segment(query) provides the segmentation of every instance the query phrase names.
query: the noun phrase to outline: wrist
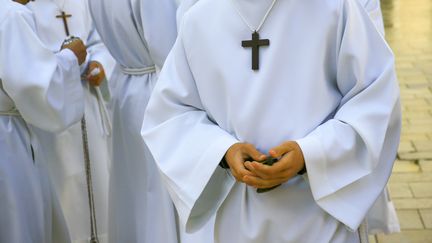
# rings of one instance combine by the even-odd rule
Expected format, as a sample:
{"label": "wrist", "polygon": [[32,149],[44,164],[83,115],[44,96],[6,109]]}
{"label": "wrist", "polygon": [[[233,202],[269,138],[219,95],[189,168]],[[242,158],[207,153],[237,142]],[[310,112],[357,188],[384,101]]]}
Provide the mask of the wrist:
{"label": "wrist", "polygon": [[296,174],[301,175],[303,175],[308,172],[307,171],[305,164],[304,164],[302,169]]}

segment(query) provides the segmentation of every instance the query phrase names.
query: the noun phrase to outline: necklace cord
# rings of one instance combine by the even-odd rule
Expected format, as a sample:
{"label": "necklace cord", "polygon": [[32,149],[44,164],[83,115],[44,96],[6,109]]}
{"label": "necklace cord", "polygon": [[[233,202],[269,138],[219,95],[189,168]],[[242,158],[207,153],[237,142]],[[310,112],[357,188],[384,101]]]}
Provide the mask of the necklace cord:
{"label": "necklace cord", "polygon": [[259,32],[259,31],[262,27],[268,17],[274,6],[277,1],[278,0],[273,0],[272,4],[271,4],[266,13],[262,19],[260,23],[256,29],[253,28],[242,14],[241,15],[240,8],[239,9],[238,4],[235,3],[235,0],[231,0],[232,4],[233,4],[234,8],[243,21],[248,27],[252,32]]}

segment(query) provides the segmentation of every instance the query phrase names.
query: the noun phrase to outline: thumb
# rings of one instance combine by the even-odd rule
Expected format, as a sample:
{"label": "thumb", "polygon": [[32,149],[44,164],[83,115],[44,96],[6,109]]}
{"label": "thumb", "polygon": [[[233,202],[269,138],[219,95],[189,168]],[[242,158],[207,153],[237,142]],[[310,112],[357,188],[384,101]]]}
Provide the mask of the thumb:
{"label": "thumb", "polygon": [[291,141],[288,141],[276,147],[272,148],[269,152],[270,156],[274,158],[278,158],[281,157],[285,154],[295,149],[295,142]]}
{"label": "thumb", "polygon": [[248,146],[246,151],[248,156],[253,160],[256,161],[261,161],[265,160],[267,156],[258,151],[254,146]]}

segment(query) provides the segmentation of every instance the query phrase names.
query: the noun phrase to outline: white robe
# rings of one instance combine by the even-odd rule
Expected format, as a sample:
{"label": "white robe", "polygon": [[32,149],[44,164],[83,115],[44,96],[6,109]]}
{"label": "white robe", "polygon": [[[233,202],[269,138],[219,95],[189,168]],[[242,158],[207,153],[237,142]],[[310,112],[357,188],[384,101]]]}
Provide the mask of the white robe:
{"label": "white robe", "polygon": [[175,209],[166,190],[161,182],[157,168],[151,155],[141,138],[140,133],[145,108],[151,92],[158,76],[155,72],[132,75],[122,72],[121,68],[137,69],[155,66],[160,70],[174,42],[177,34],[176,25],[176,5],[174,0],[90,0],[90,9],[97,29],[107,47],[119,65],[110,80],[113,91],[112,95],[113,119],[113,161],[110,172],[109,215],[109,242],[114,243],[123,242],[146,243],[171,243],[178,242]]}
{"label": "white robe", "polygon": [[[367,216],[367,224],[369,234],[387,233],[391,233],[400,232],[400,227],[396,211],[387,189],[386,188],[379,197],[369,212]],[[384,27],[383,18],[381,10],[380,1],[378,0],[358,0],[365,9],[374,23],[379,32],[384,35]],[[181,22],[183,15],[199,0],[183,0],[182,4],[179,8],[177,15],[177,25],[179,26]]]}
{"label": "white robe", "polygon": [[[358,242],[358,235],[354,232],[365,218],[366,214],[387,183],[397,151],[401,125],[398,84],[396,79],[392,52],[364,9],[356,0],[278,1],[260,32],[262,38],[270,38],[271,46],[260,48],[260,71],[251,71],[251,50],[242,48],[240,41],[250,39],[251,32],[233,7],[231,0],[201,0],[185,14],[178,39],[166,63],[150,100],[143,124],[143,137],[153,154],[178,211],[181,223],[186,225],[188,232],[198,229],[216,212],[215,242]],[[252,143],[263,153],[287,140],[296,140],[303,151],[308,172],[305,177],[297,176],[273,191],[257,195],[255,189],[235,181],[231,175],[217,166],[231,144],[241,141]],[[258,24],[271,0],[247,5],[245,1],[238,1],[241,11],[254,27]]]}
{"label": "white robe", "polygon": [[[55,185],[55,189],[59,196],[73,243],[87,242],[90,235],[90,221],[82,142],[81,124],[79,122],[60,134],[54,134],[41,131],[37,131],[43,143],[48,145],[42,149],[48,159],[47,167]],[[60,7],[67,13],[73,16],[67,19],[70,34],[81,38],[88,48],[88,56],[86,62],[81,67],[81,73],[84,74],[89,61],[98,61],[105,67],[107,75],[114,63],[94,27],[89,11],[87,0],[78,0],[74,1],[62,0],[36,0],[25,5],[34,12],[38,34],[45,45],[53,52],[57,52],[66,37],[63,20],[55,17],[60,14]],[[89,89],[87,82],[83,81],[85,88],[85,110],[92,168],[93,185],[96,207],[97,222],[99,238],[102,242],[106,242],[108,205],[108,167],[110,162],[109,139],[102,130],[102,122],[99,108],[93,88]]]}
{"label": "white robe", "polygon": [[[63,215],[50,181],[44,167],[43,155],[37,153],[38,147],[46,145],[38,143],[37,137],[33,132],[34,127],[54,132],[59,131],[78,121],[82,116],[84,109],[84,94],[80,81],[79,65],[75,56],[70,50],[63,50],[55,55],[43,45],[35,33],[36,29],[32,13],[22,5],[9,0],[0,0],[0,114],[0,138],[0,242],[15,243],[65,243],[70,242]],[[20,115],[6,115],[5,112],[15,113],[15,109],[19,110]],[[32,146],[36,155],[33,161],[32,154]]]}

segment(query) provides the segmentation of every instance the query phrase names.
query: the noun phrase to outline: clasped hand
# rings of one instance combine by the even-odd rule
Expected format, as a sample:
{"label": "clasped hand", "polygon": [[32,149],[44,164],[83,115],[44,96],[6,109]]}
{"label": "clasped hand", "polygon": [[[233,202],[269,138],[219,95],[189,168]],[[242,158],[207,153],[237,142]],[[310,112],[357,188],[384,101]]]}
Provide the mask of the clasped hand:
{"label": "clasped hand", "polygon": [[[276,147],[269,150],[269,155],[261,154],[252,144],[242,143],[237,143],[231,146],[225,155],[225,159],[228,164],[233,175],[237,181],[242,182],[250,186],[257,188],[270,188],[286,182],[298,174],[297,173],[302,170],[305,165],[303,154],[299,145],[294,141],[287,141]],[[271,166],[261,163],[269,156],[276,158],[280,158],[278,162]]]}
{"label": "clasped hand", "polygon": [[[106,75],[102,64],[96,61],[90,61],[86,74],[84,78],[88,81],[90,85],[94,86],[98,86],[106,79]],[[68,49],[72,51],[75,55],[77,59],[79,66],[85,62],[87,55],[87,50],[84,44],[81,39],[75,37],[66,41],[66,43],[62,45],[61,49]]]}
{"label": "clasped hand", "polygon": [[103,66],[99,62],[95,61],[91,61],[89,64],[89,65],[86,78],[90,84],[90,85],[95,86],[99,86],[106,78],[105,72]]}

